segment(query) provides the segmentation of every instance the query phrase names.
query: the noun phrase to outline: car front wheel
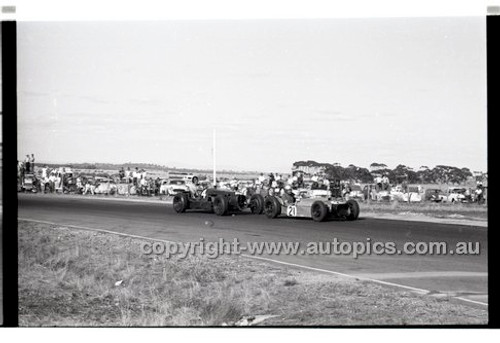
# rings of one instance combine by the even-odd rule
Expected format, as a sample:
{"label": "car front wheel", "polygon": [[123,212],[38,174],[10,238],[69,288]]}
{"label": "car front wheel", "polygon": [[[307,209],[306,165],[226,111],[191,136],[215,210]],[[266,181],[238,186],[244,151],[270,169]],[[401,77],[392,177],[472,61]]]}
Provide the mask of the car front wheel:
{"label": "car front wheel", "polygon": [[184,213],[188,206],[188,199],[186,195],[187,194],[180,193],[175,196],[173,200],[173,206],[174,210],[178,213]]}

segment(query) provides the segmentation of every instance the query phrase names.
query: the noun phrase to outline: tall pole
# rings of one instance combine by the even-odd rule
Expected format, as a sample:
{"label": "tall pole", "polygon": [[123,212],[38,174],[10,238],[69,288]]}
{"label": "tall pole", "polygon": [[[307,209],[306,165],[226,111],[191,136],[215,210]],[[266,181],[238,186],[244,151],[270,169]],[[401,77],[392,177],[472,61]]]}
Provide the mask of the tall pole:
{"label": "tall pole", "polygon": [[213,128],[213,167],[213,186],[216,187],[217,187],[216,176],[216,130],[217,129]]}

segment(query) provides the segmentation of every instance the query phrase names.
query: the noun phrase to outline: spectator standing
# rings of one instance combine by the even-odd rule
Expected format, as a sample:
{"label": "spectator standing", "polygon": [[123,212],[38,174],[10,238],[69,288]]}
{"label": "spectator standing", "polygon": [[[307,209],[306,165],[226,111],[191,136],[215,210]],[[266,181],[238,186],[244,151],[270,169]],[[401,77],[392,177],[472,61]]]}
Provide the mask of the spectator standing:
{"label": "spectator standing", "polygon": [[258,181],[258,185],[261,186],[262,186],[265,180],[265,175],[264,177],[263,173],[261,173],[257,181]]}
{"label": "spectator standing", "polygon": [[364,201],[367,201],[369,197],[369,191],[370,193],[369,186],[367,185],[365,185],[363,189],[363,195]]}
{"label": "spectator standing", "polygon": [[94,193],[95,187],[94,183],[91,179],[87,179],[87,182],[85,184],[85,189],[84,194],[87,194],[89,191],[92,195],[96,194]]}
{"label": "spectator standing", "polygon": [[371,194],[371,199],[372,201],[376,201],[377,199],[377,192],[376,187],[371,187],[370,196]]}
{"label": "spectator standing", "polygon": [[34,154],[31,154],[30,163],[30,167],[33,173],[34,171],[35,173],[35,158]]}
{"label": "spectator standing", "polygon": [[41,175],[42,179],[46,179],[48,176],[48,166],[46,165],[42,168],[42,172]]}
{"label": "spectator standing", "polygon": [[24,166],[23,162],[19,161],[18,162],[18,176],[19,184],[23,184],[24,182]]}
{"label": "spectator standing", "polygon": [[158,176],[155,181],[155,195],[158,196],[160,191],[161,185],[161,180]]}
{"label": "spectator standing", "polygon": [[382,181],[382,177],[379,175],[378,175],[375,177],[376,191],[379,191],[383,189]]}
{"label": "spectator standing", "polygon": [[272,187],[274,180],[275,182],[275,177],[273,173],[270,173],[269,176],[269,186]]}
{"label": "spectator standing", "polygon": [[276,189],[278,188],[278,182],[275,180],[274,179],[271,183],[271,188]]}
{"label": "spectator standing", "polygon": [[230,182],[230,186],[232,190],[237,189],[238,187],[238,179],[237,181],[236,177],[233,177],[231,181]]}
{"label": "spectator standing", "polygon": [[132,174],[133,181],[133,185],[137,188],[138,187],[138,183],[139,175],[138,167],[136,167]]}
{"label": "spectator standing", "polygon": [[62,191],[62,184],[63,180],[62,175],[64,175],[60,172],[59,171],[56,175],[55,180],[55,185],[54,189],[56,193],[59,191],[63,192]]}
{"label": "spectator standing", "polygon": [[404,193],[408,193],[408,183],[405,179],[402,183],[402,189]]}
{"label": "spectator standing", "polygon": [[148,194],[148,183],[146,178],[141,178],[140,181],[140,185],[138,193],[138,195],[142,195],[144,190],[146,190]]}
{"label": "spectator standing", "polygon": [[383,191],[384,190],[388,190],[389,186],[389,179],[387,175],[384,175],[382,178]]}
{"label": "spectator standing", "polygon": [[299,172],[297,178],[298,187],[301,188],[305,187],[304,186],[304,181],[302,172]]}
{"label": "spectator standing", "polygon": [[84,186],[83,185],[81,176],[78,176],[76,180],[77,193],[80,194],[78,193],[83,193],[84,189]]}
{"label": "spectator standing", "polygon": [[483,189],[482,184],[479,184],[477,187],[476,192],[475,190],[476,199],[479,205],[483,203]]}
{"label": "spectator standing", "polygon": [[27,154],[24,162],[25,170],[26,173],[30,173],[31,170],[30,165],[31,167],[30,156],[28,155]]}
{"label": "spectator standing", "polygon": [[45,193],[46,188],[46,184],[49,182],[48,177],[48,166],[45,165],[42,169],[41,178],[40,180],[41,192]]}
{"label": "spectator standing", "polygon": [[131,174],[130,167],[127,167],[127,171],[126,169],[125,174],[126,183],[130,183],[131,181]]}
{"label": "spectator standing", "polygon": [[56,177],[56,175],[55,171],[51,171],[50,173],[49,180],[49,191],[50,193],[54,193],[55,189]]}

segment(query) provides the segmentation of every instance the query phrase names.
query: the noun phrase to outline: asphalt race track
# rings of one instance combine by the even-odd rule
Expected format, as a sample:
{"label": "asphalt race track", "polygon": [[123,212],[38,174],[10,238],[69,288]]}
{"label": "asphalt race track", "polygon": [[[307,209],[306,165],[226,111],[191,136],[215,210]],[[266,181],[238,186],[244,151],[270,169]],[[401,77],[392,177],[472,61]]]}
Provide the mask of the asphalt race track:
{"label": "asphalt race track", "polygon": [[95,199],[37,194],[19,194],[18,211],[19,218],[51,222],[56,224],[81,226],[171,241],[182,242],[216,241],[222,238],[230,242],[237,237],[241,243],[262,241],[271,242],[332,242],[336,237],[339,242],[366,242],[368,238],[373,242],[395,242],[400,249],[406,242],[446,242],[452,249],[457,242],[480,242],[480,255],[363,255],[355,259],[351,256],[331,255],[259,255],[273,260],[352,275],[430,291],[435,295],[449,295],[461,299],[473,306],[483,306],[488,303],[487,274],[487,228],[470,226],[363,218],[362,212],[358,221],[332,221],[317,223],[307,219],[280,218],[271,220],[262,215],[243,214],[222,217],[202,212],[175,213],[169,204],[113,200],[99,201]]}

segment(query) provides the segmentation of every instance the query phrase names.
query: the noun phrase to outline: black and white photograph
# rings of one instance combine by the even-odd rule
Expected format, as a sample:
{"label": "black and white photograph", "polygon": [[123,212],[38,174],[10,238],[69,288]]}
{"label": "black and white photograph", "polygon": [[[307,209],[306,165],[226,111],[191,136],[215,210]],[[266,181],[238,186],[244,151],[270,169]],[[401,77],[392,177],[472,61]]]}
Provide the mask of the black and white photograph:
{"label": "black and white photograph", "polygon": [[153,17],[146,19],[138,2],[137,18],[74,18],[71,13],[59,19],[29,19],[17,21],[17,225],[18,325],[22,327],[382,327],[488,326],[488,203],[486,10],[435,15],[384,12],[371,16],[352,5],[343,17],[336,8],[310,13],[307,8],[281,2],[281,7],[252,9],[249,3],[228,15],[213,16],[215,8],[193,1],[202,7],[177,12],[171,7],[147,10]]}

